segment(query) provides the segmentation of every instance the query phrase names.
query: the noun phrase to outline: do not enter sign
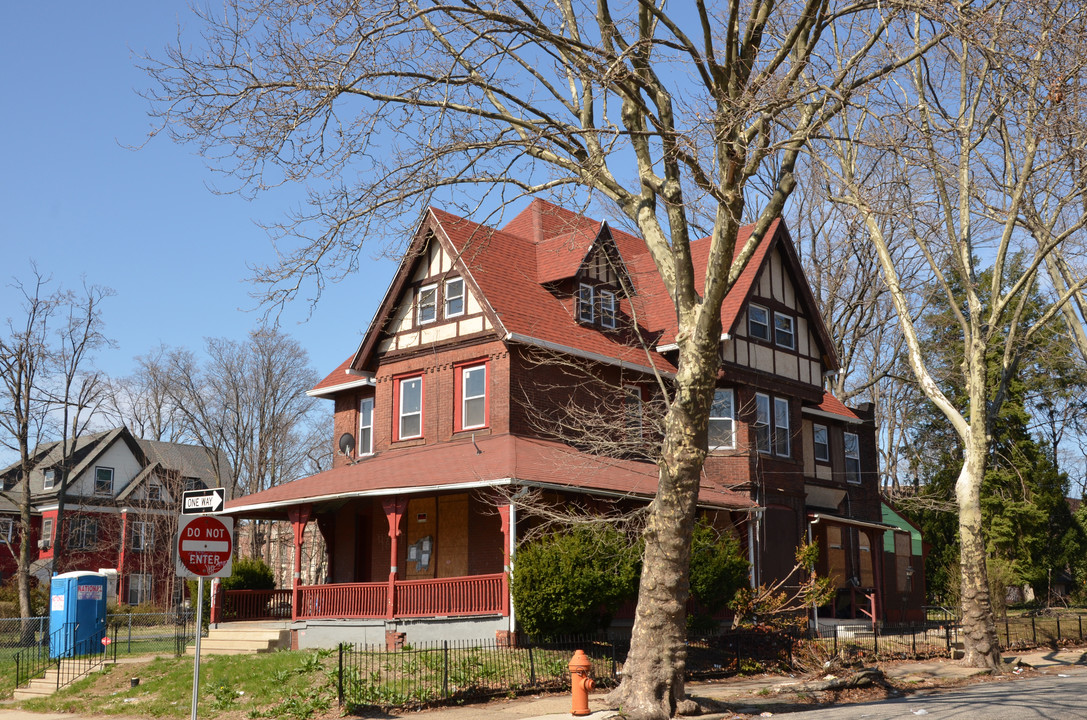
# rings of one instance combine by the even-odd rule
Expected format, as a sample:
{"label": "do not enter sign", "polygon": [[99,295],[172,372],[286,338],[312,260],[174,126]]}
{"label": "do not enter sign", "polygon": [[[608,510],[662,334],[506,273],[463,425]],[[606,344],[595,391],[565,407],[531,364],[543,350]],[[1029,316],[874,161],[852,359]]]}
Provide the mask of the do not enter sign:
{"label": "do not enter sign", "polygon": [[190,577],[229,577],[232,573],[233,531],[233,518],[216,516],[182,516],[179,522],[177,571],[179,575]]}

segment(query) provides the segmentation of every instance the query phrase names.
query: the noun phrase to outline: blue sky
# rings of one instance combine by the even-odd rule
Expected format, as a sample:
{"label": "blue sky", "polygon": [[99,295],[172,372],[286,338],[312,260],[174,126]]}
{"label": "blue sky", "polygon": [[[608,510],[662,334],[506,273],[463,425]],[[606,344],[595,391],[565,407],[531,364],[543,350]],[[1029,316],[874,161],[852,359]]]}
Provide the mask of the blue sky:
{"label": "blue sky", "polygon": [[[210,189],[215,179],[192,149],[158,136],[139,150],[151,125],[147,102],[136,93],[150,84],[135,62],[146,52],[156,55],[176,36],[178,23],[193,28],[186,2],[178,0],[112,2],[5,3],[0,15],[0,65],[7,70],[0,124],[4,152],[0,183],[0,321],[17,313],[10,278],[29,278],[31,260],[65,287],[79,287],[83,278],[117,291],[104,307],[106,330],[117,346],[98,355],[97,365],[113,377],[132,371],[134,358],[162,344],[200,349],[205,337],[243,338],[257,323],[247,265],[271,261],[274,249],[256,220],[274,221],[302,195],[301,188],[287,188],[253,203],[235,195],[216,195]],[[365,262],[361,273],[328,289],[308,319],[310,307],[303,297],[281,316],[282,327],[308,348],[314,368],[323,375],[353,352],[395,269],[391,261]]]}

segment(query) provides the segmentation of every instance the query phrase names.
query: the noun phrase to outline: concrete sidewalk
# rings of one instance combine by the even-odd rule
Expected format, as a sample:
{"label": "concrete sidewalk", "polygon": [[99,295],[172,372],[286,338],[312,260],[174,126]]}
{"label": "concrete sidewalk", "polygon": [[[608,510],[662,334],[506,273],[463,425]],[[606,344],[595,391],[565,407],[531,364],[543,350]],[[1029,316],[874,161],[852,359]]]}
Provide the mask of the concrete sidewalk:
{"label": "concrete sidewalk", "polygon": [[[797,699],[796,692],[804,680],[786,675],[762,675],[753,677],[735,677],[715,681],[690,683],[687,687],[690,696],[713,701],[728,708],[729,712],[704,714],[699,720],[719,720],[760,715],[764,708],[788,704]],[[571,700],[569,695],[540,695],[452,707],[441,707],[409,714],[426,720],[453,720],[579,720],[571,714]],[[964,667],[951,660],[918,661],[879,664],[887,677],[904,683],[934,680],[961,680],[985,673],[981,670]],[[1041,673],[1087,672],[1087,649],[1080,649],[1046,650],[1004,655],[1009,669],[1021,664],[1029,666]],[[80,720],[80,716],[52,713],[35,713],[13,708],[0,708],[0,720]],[[618,713],[604,704],[604,691],[590,695],[590,720],[605,720]],[[378,714],[372,717],[392,718],[397,716]]]}

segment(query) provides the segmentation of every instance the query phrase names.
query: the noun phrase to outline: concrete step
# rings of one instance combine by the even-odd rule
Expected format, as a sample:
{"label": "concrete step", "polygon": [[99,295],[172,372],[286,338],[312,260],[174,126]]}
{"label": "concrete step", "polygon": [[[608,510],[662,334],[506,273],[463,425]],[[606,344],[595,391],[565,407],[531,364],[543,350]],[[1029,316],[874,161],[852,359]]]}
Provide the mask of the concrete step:
{"label": "concrete step", "polygon": [[[272,652],[290,647],[291,639],[290,631],[281,624],[255,623],[251,624],[238,623],[210,629],[208,637],[201,640],[201,654],[247,654]],[[187,649],[187,655],[195,655],[195,645],[190,645]]]}
{"label": "concrete step", "polygon": [[290,631],[281,629],[242,629],[220,628],[209,630],[208,639],[231,641],[237,640],[241,641],[264,640],[275,643],[290,643]]}

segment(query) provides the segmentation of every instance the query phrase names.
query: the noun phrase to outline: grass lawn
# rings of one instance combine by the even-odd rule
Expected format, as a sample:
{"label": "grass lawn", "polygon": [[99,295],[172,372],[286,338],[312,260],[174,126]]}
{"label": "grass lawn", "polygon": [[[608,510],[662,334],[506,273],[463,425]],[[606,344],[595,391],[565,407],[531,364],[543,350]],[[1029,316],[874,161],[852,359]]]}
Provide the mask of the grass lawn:
{"label": "grass lawn", "polygon": [[[201,688],[198,711],[199,717],[229,720],[249,720],[259,718],[294,718],[300,720],[337,711],[335,686],[336,658],[328,651],[286,651],[277,653],[237,656],[207,656],[201,661]],[[41,712],[67,712],[91,715],[123,715],[162,718],[186,718],[191,716],[193,657],[174,658],[170,655],[139,663],[110,666],[79,681],[48,698],[24,701],[18,706],[27,710]],[[141,679],[137,687],[130,687],[133,677]]]}

